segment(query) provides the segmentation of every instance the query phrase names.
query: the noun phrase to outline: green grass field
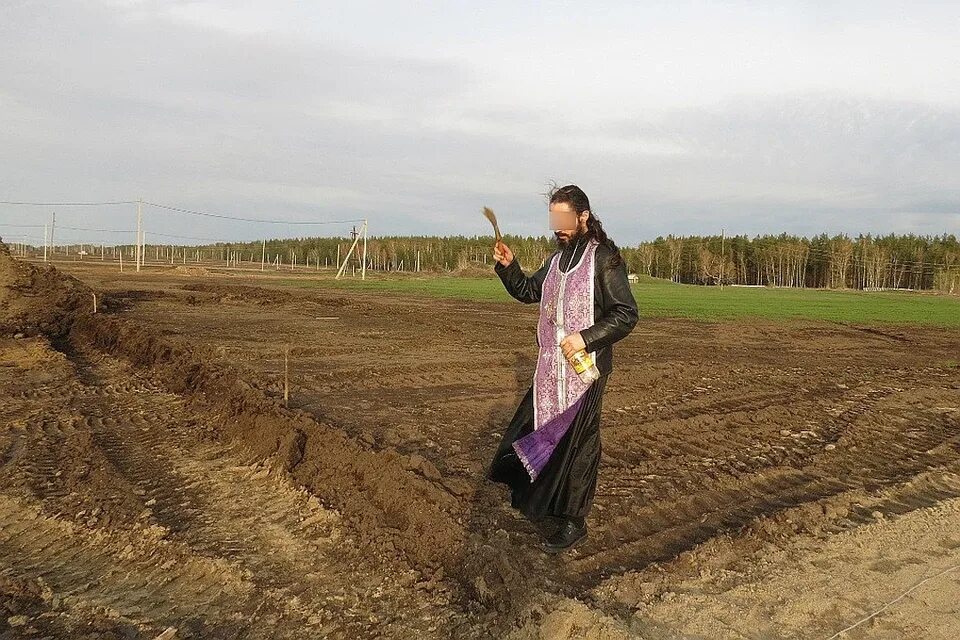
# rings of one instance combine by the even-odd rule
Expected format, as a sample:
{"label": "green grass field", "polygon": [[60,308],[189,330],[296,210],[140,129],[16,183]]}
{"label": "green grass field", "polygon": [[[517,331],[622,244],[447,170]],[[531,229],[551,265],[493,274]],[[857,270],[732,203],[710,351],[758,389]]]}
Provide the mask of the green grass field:
{"label": "green grass field", "polygon": [[[960,297],[916,292],[877,292],[728,287],[723,288],[678,284],[663,280],[646,277],[632,287],[643,317],[680,317],[701,320],[732,320],[744,318],[787,319],[810,319],[857,323],[914,324],[960,327]],[[420,295],[480,301],[506,302],[511,300],[497,278],[434,276],[418,278],[384,276],[380,274],[369,275],[366,281],[352,278],[313,280],[287,279],[280,282],[283,286],[306,287],[326,287],[404,295]]]}

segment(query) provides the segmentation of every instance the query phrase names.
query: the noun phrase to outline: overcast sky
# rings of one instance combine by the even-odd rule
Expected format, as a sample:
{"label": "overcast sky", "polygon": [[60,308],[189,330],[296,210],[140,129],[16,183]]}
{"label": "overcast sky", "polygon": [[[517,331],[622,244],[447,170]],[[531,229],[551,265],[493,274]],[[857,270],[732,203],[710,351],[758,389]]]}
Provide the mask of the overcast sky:
{"label": "overcast sky", "polygon": [[[960,2],[547,3],[487,2],[396,3],[374,2],[113,1],[49,2],[1,0],[0,13],[0,199],[49,201],[137,199],[242,216],[289,220],[337,220],[368,217],[372,234],[488,234],[480,207],[495,208],[507,233],[546,234],[546,182],[579,183],[613,237],[625,245],[667,234],[725,233],[960,233]],[[226,222],[147,208],[147,231],[228,239],[297,235],[303,228]],[[133,206],[58,210],[60,225],[133,229]],[[53,209],[0,206],[0,224],[43,222]],[[60,238],[91,238],[97,234],[64,231]],[[342,234],[348,225],[330,225],[322,233]],[[18,229],[0,225],[0,235],[15,236]]]}

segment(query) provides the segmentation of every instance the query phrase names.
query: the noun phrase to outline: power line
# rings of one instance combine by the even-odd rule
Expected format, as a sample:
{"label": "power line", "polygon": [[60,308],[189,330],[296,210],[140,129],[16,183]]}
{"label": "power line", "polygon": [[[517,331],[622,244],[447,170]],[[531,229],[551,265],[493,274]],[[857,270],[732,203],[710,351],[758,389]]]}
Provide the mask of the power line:
{"label": "power line", "polygon": [[274,220],[240,217],[208,212],[187,209],[145,201],[143,201],[143,204],[159,208],[186,214],[214,218],[248,222],[294,225],[314,225],[337,224],[343,224],[363,222],[363,219],[336,220],[322,221],[296,221]]}
{"label": "power line", "polygon": [[0,201],[0,204],[12,205],[35,206],[94,206],[123,205],[136,204],[136,201],[115,201],[93,202],[38,202],[16,201]]}
{"label": "power line", "polygon": [[[160,233],[156,232],[151,232],[150,235],[168,238],[205,241],[219,243],[230,244],[231,242],[220,239],[197,237],[186,236]],[[257,240],[252,240],[248,241],[234,241],[231,243],[236,244],[257,242]]]}
{"label": "power line", "polygon": [[[65,226],[61,225],[57,228],[62,229],[80,231],[94,232],[111,233],[135,233],[135,230],[119,229],[102,229],[78,227]],[[36,226],[42,226],[41,224]]]}
{"label": "power line", "polygon": [[[176,212],[192,215],[238,221],[273,224],[304,225],[344,224],[364,222],[362,218],[343,220],[313,221],[293,221],[250,218],[210,212],[194,210],[146,201],[142,201],[142,204]],[[126,205],[138,204],[139,201],[126,200],[128,201],[77,202],[43,202],[21,201],[0,201],[0,204],[11,205],[36,206],[93,206]]]}
{"label": "power line", "polygon": [[[184,214],[220,219],[247,222],[273,224],[307,226],[314,226],[336,224],[345,224],[365,222],[361,219],[313,221],[293,221],[252,218],[202,211],[145,201],[124,201],[74,202],[0,201],[0,204],[11,205],[40,206],[96,206],[145,204],[149,206]],[[228,244],[230,242],[220,238],[198,237],[152,232],[151,236],[184,240],[190,240],[203,242]],[[107,229],[65,226],[58,227],[65,230],[101,233],[136,233],[132,230],[120,229]],[[25,225],[0,223],[2,226],[29,228],[43,228],[44,224]]]}
{"label": "power line", "polygon": [[[247,244],[260,241],[256,239],[248,240],[226,240],[223,238],[216,238],[189,236],[156,232],[149,232],[151,237],[156,237],[186,240],[192,240],[212,243],[233,244]],[[134,234],[136,230],[128,229],[111,229],[78,227],[58,225],[58,229],[64,230],[103,233]],[[23,228],[37,228],[42,229],[46,225],[18,225],[14,224],[0,223],[0,226],[5,226]],[[30,237],[28,236],[8,236],[11,237]]]}

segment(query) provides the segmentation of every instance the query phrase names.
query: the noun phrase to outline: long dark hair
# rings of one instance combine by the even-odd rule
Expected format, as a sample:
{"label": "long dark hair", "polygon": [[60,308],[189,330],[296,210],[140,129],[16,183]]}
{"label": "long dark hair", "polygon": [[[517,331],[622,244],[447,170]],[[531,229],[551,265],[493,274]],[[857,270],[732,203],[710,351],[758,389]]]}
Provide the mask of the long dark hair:
{"label": "long dark hair", "polygon": [[587,230],[585,235],[587,239],[596,239],[599,243],[608,247],[612,251],[613,255],[606,267],[613,268],[621,265],[622,259],[619,249],[603,228],[601,221],[596,216],[584,191],[576,185],[571,184],[560,187],[554,182],[552,182],[546,195],[550,204],[561,203],[567,203],[578,215],[589,210],[589,216],[586,222]]}

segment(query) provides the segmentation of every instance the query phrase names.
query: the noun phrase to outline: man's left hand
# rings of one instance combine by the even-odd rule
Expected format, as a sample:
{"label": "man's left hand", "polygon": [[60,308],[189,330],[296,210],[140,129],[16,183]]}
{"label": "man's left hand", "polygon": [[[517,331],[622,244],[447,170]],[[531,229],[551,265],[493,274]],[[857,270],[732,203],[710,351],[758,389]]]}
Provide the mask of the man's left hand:
{"label": "man's left hand", "polygon": [[560,346],[565,357],[568,359],[575,353],[586,348],[584,340],[579,332],[572,334],[568,335],[560,342]]}

